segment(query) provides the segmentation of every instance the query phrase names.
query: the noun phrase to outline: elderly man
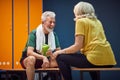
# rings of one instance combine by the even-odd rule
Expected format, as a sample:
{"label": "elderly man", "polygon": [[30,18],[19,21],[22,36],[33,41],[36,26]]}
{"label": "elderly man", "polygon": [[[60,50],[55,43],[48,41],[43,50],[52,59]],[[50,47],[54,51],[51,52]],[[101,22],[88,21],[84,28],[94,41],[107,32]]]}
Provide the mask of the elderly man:
{"label": "elderly man", "polygon": [[42,24],[41,24],[34,30],[29,34],[28,40],[24,49],[22,53],[22,56],[20,61],[21,65],[25,70],[26,68],[27,79],[30,80],[34,80],[35,69],[40,68],[45,68],[50,67],[50,63],[48,58],[44,55],[42,53],[42,49],[43,45],[47,44],[49,47],[49,52],[52,53],[52,52],[60,49],[60,47],[59,43],[58,38],[55,32],[53,32],[53,31],[55,27],[55,13],[51,11],[46,11],[42,14],[41,18],[42,20]]}

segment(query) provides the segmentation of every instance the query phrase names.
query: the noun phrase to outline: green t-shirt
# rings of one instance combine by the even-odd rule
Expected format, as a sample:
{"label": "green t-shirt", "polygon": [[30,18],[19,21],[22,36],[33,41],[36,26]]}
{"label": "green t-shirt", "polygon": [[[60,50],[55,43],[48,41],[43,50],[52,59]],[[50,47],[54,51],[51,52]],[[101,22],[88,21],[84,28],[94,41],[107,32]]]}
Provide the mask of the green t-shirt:
{"label": "green t-shirt", "polygon": [[[33,30],[29,35],[28,40],[22,53],[22,58],[26,57],[27,55],[27,50],[28,46],[29,46],[33,47],[35,52],[36,52],[36,30]],[[56,48],[59,48],[60,46],[58,38],[55,32],[54,31],[55,40]]]}

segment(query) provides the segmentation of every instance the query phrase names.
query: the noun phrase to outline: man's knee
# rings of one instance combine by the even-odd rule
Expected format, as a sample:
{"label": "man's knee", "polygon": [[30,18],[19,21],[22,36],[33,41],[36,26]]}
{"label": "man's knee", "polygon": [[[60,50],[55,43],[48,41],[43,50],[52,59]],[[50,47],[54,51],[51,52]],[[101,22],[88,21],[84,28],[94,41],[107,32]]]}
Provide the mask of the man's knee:
{"label": "man's knee", "polygon": [[28,56],[26,60],[24,62],[26,66],[26,67],[31,66],[31,67],[35,65],[36,59],[34,56]]}

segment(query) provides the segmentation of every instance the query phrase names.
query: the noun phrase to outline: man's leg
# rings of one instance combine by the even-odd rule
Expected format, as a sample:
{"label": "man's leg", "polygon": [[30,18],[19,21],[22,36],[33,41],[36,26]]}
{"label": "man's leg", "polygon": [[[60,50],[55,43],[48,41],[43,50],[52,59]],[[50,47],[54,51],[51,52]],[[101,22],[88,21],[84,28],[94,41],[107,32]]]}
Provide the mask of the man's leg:
{"label": "man's leg", "polygon": [[35,57],[31,56],[30,56],[26,58],[25,58],[23,62],[24,65],[26,69],[27,79],[30,80],[34,80],[35,70],[35,66],[34,68],[36,60]]}

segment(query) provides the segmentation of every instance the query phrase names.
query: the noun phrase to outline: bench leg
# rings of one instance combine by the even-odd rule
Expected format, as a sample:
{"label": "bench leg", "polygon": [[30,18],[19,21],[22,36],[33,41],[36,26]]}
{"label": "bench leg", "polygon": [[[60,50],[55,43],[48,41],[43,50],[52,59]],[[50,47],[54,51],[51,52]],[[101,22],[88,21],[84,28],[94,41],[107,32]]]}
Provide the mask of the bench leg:
{"label": "bench leg", "polygon": [[22,75],[21,79],[22,77],[22,80],[26,80],[27,79],[26,72],[23,72]]}
{"label": "bench leg", "polygon": [[90,75],[92,80],[100,80],[100,71],[88,71]]}
{"label": "bench leg", "polygon": [[83,80],[84,76],[83,78],[83,71],[80,71],[80,80]]}
{"label": "bench leg", "polygon": [[64,80],[64,79],[61,73],[59,72],[61,71],[57,71],[56,74],[56,80]]}
{"label": "bench leg", "polygon": [[100,71],[97,71],[97,77],[98,75],[97,80],[100,80]]}
{"label": "bench leg", "polygon": [[3,78],[6,80],[8,80],[9,77],[6,71],[1,71],[0,74],[0,80],[2,80],[2,75],[6,76]]}
{"label": "bench leg", "polygon": [[[83,80],[85,78],[83,77],[84,75],[83,76],[84,71],[80,71],[80,80]],[[97,80],[100,80],[100,71],[97,71]]]}
{"label": "bench leg", "polygon": [[39,80],[42,80],[42,76],[40,71],[39,74]]}
{"label": "bench leg", "polygon": [[6,80],[9,80],[9,73],[7,71],[6,73],[5,77],[6,75]]}

